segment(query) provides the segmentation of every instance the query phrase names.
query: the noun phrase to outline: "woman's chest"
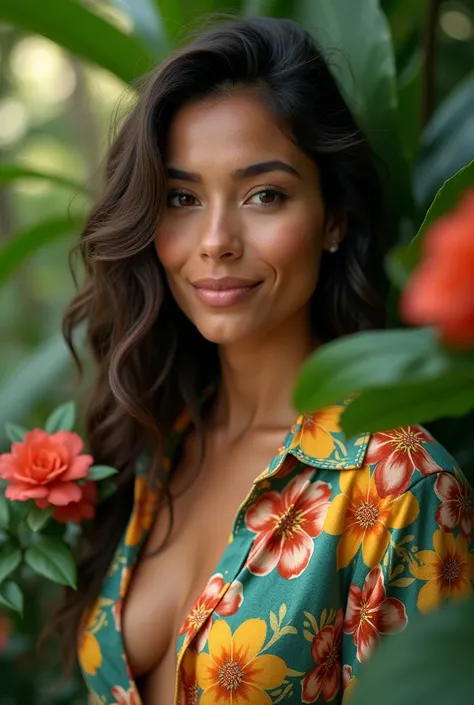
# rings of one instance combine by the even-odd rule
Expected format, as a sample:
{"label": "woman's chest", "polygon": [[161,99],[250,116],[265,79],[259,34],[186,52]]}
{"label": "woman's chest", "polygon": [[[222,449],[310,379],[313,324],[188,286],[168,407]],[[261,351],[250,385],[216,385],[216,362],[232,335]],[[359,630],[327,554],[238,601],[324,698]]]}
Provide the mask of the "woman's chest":
{"label": "woman's chest", "polygon": [[[266,457],[240,449],[232,453],[210,454],[210,458],[195,475],[196,464],[188,454],[184,454],[181,465],[176,471],[177,482],[172,484],[173,502],[172,513],[166,505],[160,508],[148,539],[144,554],[135,571],[126,599],[122,617],[123,636],[131,672],[136,676],[147,674],[162,684],[167,680],[174,682],[176,666],[176,636],[185,629],[190,617],[197,628],[206,615],[206,609],[192,610],[196,598],[205,591],[206,585],[225,555],[234,523],[257,475],[261,474]],[[169,669],[170,653],[174,655],[173,669]],[[222,589],[223,584],[213,587]]]}

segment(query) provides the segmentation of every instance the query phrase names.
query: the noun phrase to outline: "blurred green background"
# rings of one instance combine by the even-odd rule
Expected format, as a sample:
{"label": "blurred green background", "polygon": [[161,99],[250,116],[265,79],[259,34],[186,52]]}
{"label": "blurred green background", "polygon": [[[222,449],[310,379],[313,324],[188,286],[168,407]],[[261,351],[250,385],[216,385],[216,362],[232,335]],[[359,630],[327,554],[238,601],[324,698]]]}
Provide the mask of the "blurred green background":
{"label": "blurred green background", "polygon": [[[17,421],[30,427],[41,424],[53,407],[77,394],[77,380],[59,332],[61,316],[74,291],[68,267],[68,252],[78,233],[78,225],[101,186],[101,168],[114,122],[135,96],[128,82],[154,62],[158,62],[182,36],[186,25],[194,26],[205,12],[218,10],[291,17],[317,27],[320,18],[324,18],[330,44],[345,51],[344,42],[355,21],[368,46],[373,39],[373,12],[383,9],[391,30],[393,58],[393,93],[398,101],[393,113],[398,123],[409,195],[397,210],[397,193],[391,245],[408,241],[414,235],[427,208],[442,183],[474,157],[474,0],[371,0],[333,1],[341,10],[333,16],[344,28],[331,37],[331,0],[275,0],[164,2],[157,0],[45,0],[0,0],[0,453],[9,449],[3,430],[5,420]],[[44,648],[36,654],[34,644],[41,625],[56,597],[55,588],[31,581],[25,585],[26,613],[23,621],[0,613],[0,705],[83,704],[86,700],[79,678],[74,677],[52,694],[44,690],[59,680],[59,671]],[[431,429],[474,477],[474,445],[469,433],[473,415],[432,425]],[[366,70],[377,71],[381,67],[368,64],[356,75],[356,92],[363,90],[357,81],[363,79],[367,96],[371,79]],[[84,17],[100,18],[90,35]],[[129,45],[114,43],[118,37],[134,39]],[[21,168],[40,172],[19,178]],[[74,15],[78,3],[88,14]],[[371,114],[368,100],[365,115]]]}

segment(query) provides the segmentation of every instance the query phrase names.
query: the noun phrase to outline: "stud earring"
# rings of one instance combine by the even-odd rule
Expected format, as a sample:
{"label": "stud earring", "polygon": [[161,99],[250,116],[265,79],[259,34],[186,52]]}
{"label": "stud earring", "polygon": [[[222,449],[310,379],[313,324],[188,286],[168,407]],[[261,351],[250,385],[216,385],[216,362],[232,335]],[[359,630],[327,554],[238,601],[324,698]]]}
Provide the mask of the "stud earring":
{"label": "stud earring", "polygon": [[329,248],[329,252],[333,254],[338,251],[339,247],[339,243],[336,241],[334,241]]}

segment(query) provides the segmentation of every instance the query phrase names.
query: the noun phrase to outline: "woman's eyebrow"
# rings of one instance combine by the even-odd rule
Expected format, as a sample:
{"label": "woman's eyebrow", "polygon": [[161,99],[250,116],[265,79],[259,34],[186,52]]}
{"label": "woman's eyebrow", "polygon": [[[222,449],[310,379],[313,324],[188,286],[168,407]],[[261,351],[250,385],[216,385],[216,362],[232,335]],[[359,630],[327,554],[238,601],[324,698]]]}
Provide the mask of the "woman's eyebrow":
{"label": "woman's eyebrow", "polygon": [[[232,173],[232,180],[241,180],[255,176],[275,171],[283,171],[296,176],[301,179],[300,173],[291,165],[281,160],[272,160],[253,164],[238,169]],[[202,178],[198,173],[190,172],[170,166],[167,169],[167,175],[168,179],[174,179],[198,183],[202,183]]]}

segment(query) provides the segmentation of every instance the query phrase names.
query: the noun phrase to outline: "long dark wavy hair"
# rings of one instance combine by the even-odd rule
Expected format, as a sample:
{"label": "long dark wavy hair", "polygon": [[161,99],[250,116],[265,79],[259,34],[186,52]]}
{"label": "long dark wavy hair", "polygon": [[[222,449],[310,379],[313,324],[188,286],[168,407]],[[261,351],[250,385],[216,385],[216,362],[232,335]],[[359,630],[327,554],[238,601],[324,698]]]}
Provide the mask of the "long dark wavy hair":
{"label": "long dark wavy hair", "polygon": [[167,199],[166,150],[168,132],[175,113],[189,101],[250,87],[280,121],[290,138],[319,166],[322,192],[327,209],[346,212],[349,228],[337,254],[323,254],[319,281],[312,301],[313,321],[318,337],[327,340],[358,331],[384,326],[384,303],[377,280],[382,269],[376,240],[381,224],[383,191],[370,147],[347,106],[326,63],[308,33],[290,19],[251,18],[220,21],[173,54],[140,83],[138,98],[114,141],[107,160],[105,190],[89,216],[76,248],[85,266],[85,281],[63,316],[63,333],[81,372],[81,363],[72,339],[77,325],[85,323],[88,346],[95,362],[95,379],[89,393],[85,418],[87,441],[96,462],[117,467],[117,493],[101,504],[80,549],[78,592],[68,591],[55,623],[64,641],[64,652],[73,661],[81,615],[94,601],[131,512],[136,459],[145,451],[149,454],[149,479],[156,479],[165,440],[178,413],[188,406],[198,429],[202,428],[198,400],[204,387],[219,374],[216,345],[205,340],[174,302],[153,245]]}

